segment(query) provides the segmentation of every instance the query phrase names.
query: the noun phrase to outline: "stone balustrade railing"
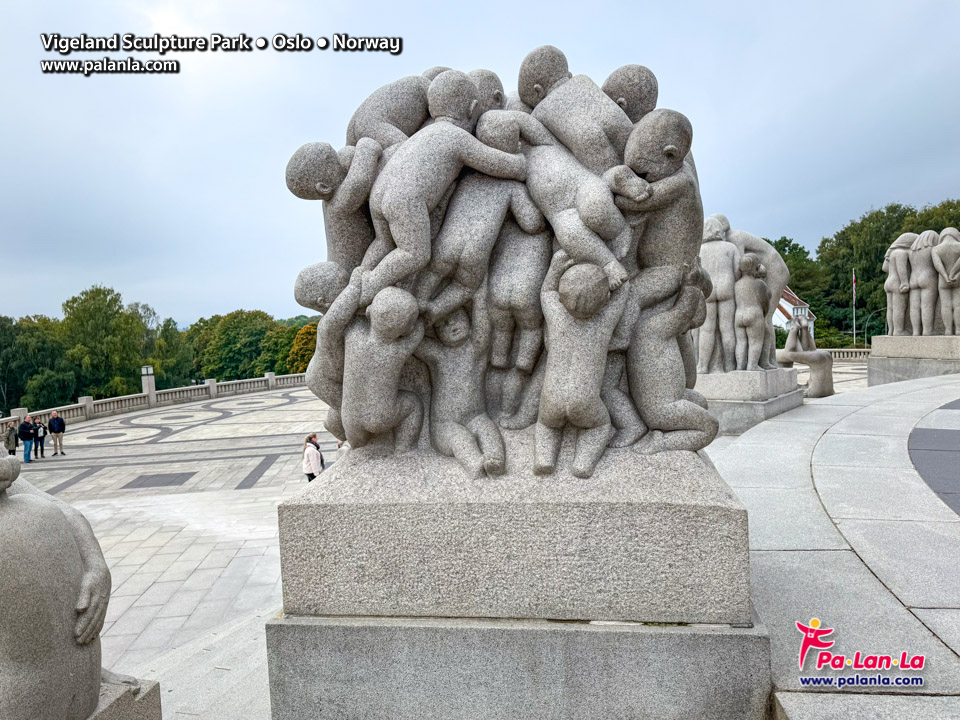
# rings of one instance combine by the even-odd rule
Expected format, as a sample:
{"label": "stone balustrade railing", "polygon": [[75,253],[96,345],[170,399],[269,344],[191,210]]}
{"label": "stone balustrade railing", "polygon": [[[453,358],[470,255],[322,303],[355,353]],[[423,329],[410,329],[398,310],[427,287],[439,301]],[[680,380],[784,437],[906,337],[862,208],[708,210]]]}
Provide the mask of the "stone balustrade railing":
{"label": "stone balustrade railing", "polygon": [[13,408],[9,417],[0,418],[0,427],[11,420],[19,424],[28,414],[34,419],[47,423],[52,412],[56,411],[67,422],[80,422],[139,410],[264,391],[305,385],[305,373],[276,376],[272,371],[262,377],[220,382],[210,378],[202,384],[155,391],[155,379],[153,375],[142,377],[143,393],[96,400],[88,396],[80,397],[75,404],[29,412],[27,408]]}
{"label": "stone balustrade railing", "polygon": [[830,353],[834,361],[864,361],[870,358],[871,352],[870,348],[823,348]]}

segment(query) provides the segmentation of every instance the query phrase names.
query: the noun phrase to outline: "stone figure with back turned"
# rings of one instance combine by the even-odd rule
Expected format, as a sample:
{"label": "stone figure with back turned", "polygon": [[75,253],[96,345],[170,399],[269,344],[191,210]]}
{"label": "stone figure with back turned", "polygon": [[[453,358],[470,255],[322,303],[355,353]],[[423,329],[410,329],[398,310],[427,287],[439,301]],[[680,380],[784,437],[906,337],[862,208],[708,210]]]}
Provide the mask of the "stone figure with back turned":
{"label": "stone figure with back turned", "polygon": [[706,298],[706,319],[699,333],[699,356],[698,373],[705,374],[711,372],[711,362],[718,344],[720,353],[720,365],[723,372],[729,372],[737,368],[737,338],[735,320],[737,308],[735,293],[735,287],[740,275],[740,253],[736,246],[726,240],[722,225],[714,216],[705,220],[703,239],[699,255],[704,268],[708,273],[713,285],[713,293]]}
{"label": "stone figure with back turned", "polygon": [[913,335],[931,335],[935,334],[936,306],[939,296],[938,289],[939,276],[933,261],[933,249],[940,243],[940,236],[936,231],[928,230],[920,234],[911,246],[909,257],[910,261],[910,316]]}
{"label": "stone figure with back turned", "polygon": [[960,232],[955,228],[947,227],[940,234],[940,243],[932,249],[931,253],[934,266],[939,276],[938,283],[940,305],[945,335],[960,335]]}
{"label": "stone figure with back turned", "polygon": [[101,669],[100,634],[110,597],[111,577],[99,545],[88,522],[77,510],[19,479],[20,465],[15,457],[5,457],[0,462],[0,595],[4,599],[0,608],[0,716],[5,720],[36,720],[41,717],[62,720],[85,720],[97,709],[101,682],[139,687],[137,680]]}
{"label": "stone figure with back turned", "polygon": [[764,348],[765,326],[765,314],[770,302],[770,291],[766,283],[762,278],[762,264],[755,254],[747,252],[740,258],[739,265],[741,276],[735,286],[736,311],[735,316],[737,370],[761,371],[759,363]]}
{"label": "stone figure with back turned", "polygon": [[382,169],[371,190],[370,207],[376,238],[369,248],[363,262],[361,307],[366,307],[382,289],[408,279],[428,264],[431,256],[430,213],[444,197],[464,166],[471,167],[491,176],[524,181],[526,169],[523,156],[500,151],[483,144],[472,135],[478,93],[475,85],[465,74],[446,70],[431,83],[428,93],[429,110],[436,122],[424,128],[402,144]]}
{"label": "stone figure with back turned", "polygon": [[910,249],[913,243],[919,236],[914,233],[904,233],[897,238],[886,251],[882,268],[888,274],[884,284],[884,288],[887,298],[887,332],[893,335],[907,335],[906,324],[909,307],[910,279]]}

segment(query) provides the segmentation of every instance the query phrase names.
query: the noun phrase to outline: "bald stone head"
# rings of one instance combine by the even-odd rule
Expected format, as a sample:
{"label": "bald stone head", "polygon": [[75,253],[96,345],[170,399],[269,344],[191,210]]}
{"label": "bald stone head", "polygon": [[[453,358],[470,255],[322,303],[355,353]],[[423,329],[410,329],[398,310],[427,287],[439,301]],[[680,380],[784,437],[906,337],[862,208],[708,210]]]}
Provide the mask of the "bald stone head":
{"label": "bald stone head", "polygon": [[336,150],[329,143],[315,142],[303,145],[292,156],[286,168],[286,183],[289,190],[299,198],[311,200],[329,200],[341,183],[345,176],[345,171]]}
{"label": "bald stone head", "polygon": [[655,75],[645,66],[633,64],[623,66],[614,71],[602,85],[603,92],[621,107],[633,123],[637,122],[644,116],[656,108],[658,96],[658,84]]}
{"label": "bald stone head", "polygon": [[535,108],[547,95],[554,87],[569,79],[571,75],[565,55],[557,48],[551,45],[546,45],[535,49],[528,54],[521,63],[518,79],[518,91],[521,101],[531,108]]}
{"label": "bald stone head", "polygon": [[429,114],[435,119],[443,118],[452,122],[456,125],[472,132],[476,121],[474,114],[478,101],[478,92],[477,87],[471,79],[464,73],[454,70],[448,70],[440,74],[431,83],[427,94]]}
{"label": "bald stone head", "polygon": [[676,111],[664,109],[655,109],[642,117],[637,123],[628,139],[624,155],[625,163],[639,176],[649,182],[654,182],[674,174],[680,169],[692,143],[692,125],[684,115]]}
{"label": "bald stone head", "polygon": [[496,73],[485,69],[478,69],[470,72],[468,76],[476,85],[478,92],[478,101],[476,112],[478,118],[490,110],[504,109],[504,91],[502,83]]}

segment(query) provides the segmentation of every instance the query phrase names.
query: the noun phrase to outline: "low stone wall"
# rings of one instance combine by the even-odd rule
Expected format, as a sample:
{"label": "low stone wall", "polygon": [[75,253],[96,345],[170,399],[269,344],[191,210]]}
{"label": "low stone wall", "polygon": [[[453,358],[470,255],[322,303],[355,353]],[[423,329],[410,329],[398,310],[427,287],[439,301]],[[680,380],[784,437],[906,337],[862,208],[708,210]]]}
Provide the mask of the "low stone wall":
{"label": "low stone wall", "polygon": [[66,422],[81,422],[146,409],[251,393],[305,385],[305,373],[276,376],[272,371],[261,377],[221,382],[208,378],[203,384],[160,390],[153,390],[154,376],[143,377],[144,393],[95,400],[88,396],[83,396],[74,404],[40,410],[29,410],[25,408],[13,408],[9,417],[0,418],[0,426],[12,421],[19,424],[28,414],[34,419],[47,423],[52,412],[56,411]]}
{"label": "low stone wall", "polygon": [[830,353],[835,362],[852,361],[864,361],[869,359],[871,355],[871,349],[867,348],[825,348],[825,350]]}

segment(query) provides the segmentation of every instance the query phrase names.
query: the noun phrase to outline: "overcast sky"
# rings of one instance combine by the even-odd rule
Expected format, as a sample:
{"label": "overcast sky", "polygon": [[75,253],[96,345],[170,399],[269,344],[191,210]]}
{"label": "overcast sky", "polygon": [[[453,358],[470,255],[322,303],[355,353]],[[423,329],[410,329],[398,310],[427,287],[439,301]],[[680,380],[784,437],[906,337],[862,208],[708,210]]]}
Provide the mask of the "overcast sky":
{"label": "overcast sky", "polygon": [[[600,83],[621,64],[642,63],[657,73],[661,106],[679,110],[691,119],[705,212],[725,212],[734,226],[766,237],[790,236],[809,248],[865,212],[895,201],[921,206],[960,196],[960,2],[934,1],[692,2],[435,2],[188,0],[96,0],[85,2],[6,2],[0,27],[3,96],[0,195],[2,241],[0,314],[61,316],[61,301],[95,283],[120,290],[125,301],[144,301],[184,326],[201,317],[245,307],[285,318],[304,312],[293,300],[292,283],[300,267],[326,258],[321,205],[296,199],[284,186],[284,169],[289,156],[305,141],[327,141],[340,147],[350,115],[368,93],[384,83],[441,64],[464,70],[485,67],[498,72],[508,90],[515,89],[518,64],[530,49],[549,42],[565,50],[573,73],[586,73]],[[43,49],[40,33],[67,35],[245,33],[254,37],[301,33],[307,36],[401,36],[403,54],[331,52],[168,53],[182,64],[179,75],[43,75],[38,61],[60,57]],[[70,55],[73,59],[99,59],[104,52]]]}

